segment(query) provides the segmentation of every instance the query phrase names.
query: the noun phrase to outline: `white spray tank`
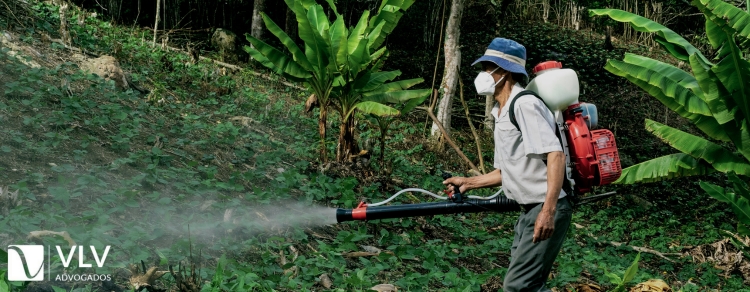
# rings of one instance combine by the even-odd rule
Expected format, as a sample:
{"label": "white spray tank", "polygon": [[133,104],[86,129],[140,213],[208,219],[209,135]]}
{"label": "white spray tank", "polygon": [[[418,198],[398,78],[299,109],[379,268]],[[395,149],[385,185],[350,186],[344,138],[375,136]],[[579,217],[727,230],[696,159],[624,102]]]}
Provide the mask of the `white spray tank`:
{"label": "white spray tank", "polygon": [[533,73],[537,75],[528,85],[525,89],[536,92],[542,99],[550,110],[554,112],[566,110],[571,105],[578,104],[579,92],[579,81],[575,71],[568,68],[563,69],[561,63],[556,61],[547,61],[536,65],[533,69]]}

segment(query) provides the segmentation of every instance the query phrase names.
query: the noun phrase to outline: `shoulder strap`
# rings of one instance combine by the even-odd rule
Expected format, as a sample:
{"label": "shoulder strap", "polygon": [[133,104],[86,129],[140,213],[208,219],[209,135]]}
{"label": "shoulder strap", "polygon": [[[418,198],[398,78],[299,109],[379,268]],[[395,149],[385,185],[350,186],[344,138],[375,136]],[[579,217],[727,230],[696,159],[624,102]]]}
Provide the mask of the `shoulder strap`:
{"label": "shoulder strap", "polygon": [[[520,97],[526,95],[532,95],[536,97],[544,102],[544,101],[536,92],[529,90],[524,90],[512,98],[509,108],[509,114],[510,122],[515,126],[517,130],[521,131],[516,119],[515,114],[514,108],[516,100]],[[567,178],[567,173],[563,180],[563,190],[572,198],[570,199],[576,200],[576,198],[569,180]],[[562,146],[563,145],[562,140],[559,129],[556,125],[555,133]],[[544,162],[546,163],[546,159]]]}
{"label": "shoulder strap", "polygon": [[514,125],[517,130],[521,131],[516,119],[515,114],[514,107],[517,99],[522,96],[527,95],[532,95],[536,97],[544,102],[542,98],[536,93],[534,91],[528,90],[524,90],[512,98],[509,108],[509,112],[508,112],[510,120],[510,122]]}

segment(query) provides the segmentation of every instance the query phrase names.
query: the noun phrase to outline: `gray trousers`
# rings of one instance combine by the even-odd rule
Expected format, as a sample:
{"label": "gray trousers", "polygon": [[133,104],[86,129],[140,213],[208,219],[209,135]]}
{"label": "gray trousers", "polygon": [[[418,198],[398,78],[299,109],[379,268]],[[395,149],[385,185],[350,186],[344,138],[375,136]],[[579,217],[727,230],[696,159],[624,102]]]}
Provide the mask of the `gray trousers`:
{"label": "gray trousers", "polygon": [[511,260],[504,282],[503,289],[507,292],[525,292],[552,291],[544,287],[554,261],[562,246],[572,218],[572,207],[567,198],[562,198],[558,200],[555,217],[555,229],[552,236],[546,240],[536,243],[532,242],[534,233],[535,221],[542,208],[542,203],[527,212],[521,214],[514,228],[515,232],[514,240],[511,249]]}

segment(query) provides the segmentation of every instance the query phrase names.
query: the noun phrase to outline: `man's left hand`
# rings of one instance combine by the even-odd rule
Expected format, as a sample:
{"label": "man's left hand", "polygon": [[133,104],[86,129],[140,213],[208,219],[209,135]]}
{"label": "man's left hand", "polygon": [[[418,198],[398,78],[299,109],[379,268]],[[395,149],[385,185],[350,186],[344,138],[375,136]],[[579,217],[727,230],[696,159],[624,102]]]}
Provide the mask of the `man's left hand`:
{"label": "man's left hand", "polygon": [[550,238],[553,234],[555,228],[554,219],[554,211],[549,211],[542,209],[537,217],[534,230],[533,243],[537,243]]}

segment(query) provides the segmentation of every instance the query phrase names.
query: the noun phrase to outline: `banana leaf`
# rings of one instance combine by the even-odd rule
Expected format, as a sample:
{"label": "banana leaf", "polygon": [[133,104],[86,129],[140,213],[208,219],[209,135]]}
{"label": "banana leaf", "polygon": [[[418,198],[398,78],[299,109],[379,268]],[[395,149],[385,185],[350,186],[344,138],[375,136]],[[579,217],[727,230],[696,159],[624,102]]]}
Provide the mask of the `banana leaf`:
{"label": "banana leaf", "polygon": [[404,103],[412,99],[420,98],[424,96],[429,96],[431,89],[420,89],[418,90],[404,90],[387,92],[365,96],[364,96],[363,100],[368,101],[372,101],[382,103],[386,103],[397,104]]}
{"label": "banana leaf", "polygon": [[355,109],[360,111],[366,114],[370,114],[383,117],[390,116],[397,116],[401,113],[396,109],[384,104],[372,101],[364,101],[355,105],[353,109],[346,115],[348,116],[352,114]]}
{"label": "banana leaf", "polygon": [[705,9],[710,10],[711,14],[718,18],[726,20],[729,26],[741,36],[750,39],[750,14],[746,11],[720,0],[694,0],[692,4],[699,7],[705,7]]}
{"label": "banana leaf", "polygon": [[710,109],[719,124],[725,124],[730,121],[734,120],[734,114],[728,110],[728,108],[722,96],[728,94],[725,88],[720,83],[716,82],[717,79],[714,73],[710,71],[710,66],[704,63],[695,55],[690,55],[690,63],[695,77],[703,92],[703,97]]}
{"label": "banana leaf", "polygon": [[312,66],[302,50],[298,47],[294,40],[289,37],[283,29],[282,29],[265,14],[266,13],[261,12],[261,14],[267,29],[275,36],[279,39],[284,46],[289,50],[293,57],[294,61],[298,63],[302,67],[306,70],[311,71],[313,70]]}
{"label": "banana leaf", "polygon": [[742,235],[750,235],[750,213],[750,202],[747,198],[750,194],[738,194],[730,192],[723,188],[706,182],[701,182],[700,185],[708,194],[718,200],[729,204],[736,215],[738,220],[738,232]]}
{"label": "banana leaf", "polygon": [[[624,77],[644,90],[656,98],[671,110],[688,119],[711,138],[724,141],[729,141],[729,137],[722,127],[713,116],[707,116],[691,112],[685,109],[674,97],[674,93],[680,91],[686,95],[694,94],[691,90],[683,89],[679,90],[676,88],[685,87],[677,82],[674,83],[675,91],[665,91],[662,84],[662,80],[667,80],[667,77],[646,67],[615,60],[609,60],[605,66],[606,70],[618,76]],[[700,108],[698,104],[702,101],[698,97],[693,97],[694,108]]]}
{"label": "banana leaf", "polygon": [[364,93],[365,96],[369,96],[382,93],[387,92],[402,90],[408,89],[417,84],[424,82],[424,79],[420,78],[413,78],[415,79],[402,80],[394,82],[387,83],[371,91]]}
{"label": "banana leaf", "polygon": [[590,9],[589,13],[591,17],[596,16],[606,15],[616,21],[629,23],[636,31],[648,33],[654,33],[655,40],[661,44],[670,54],[679,59],[687,62],[690,55],[696,54],[709,65],[710,63],[700,51],[678,34],[660,24],[649,19],[632,13],[617,9]]}
{"label": "banana leaf", "polygon": [[[743,53],[735,41],[735,36],[739,34],[747,39],[750,32],[750,15],[736,7],[718,0],[695,0],[691,3],[704,13],[707,19],[706,24],[706,33],[711,44],[719,52],[716,58],[720,60],[716,65],[711,67],[711,71],[715,73],[718,78],[730,94],[732,100],[744,117],[750,117],[750,63],[743,58]],[[728,97],[724,97],[727,104],[731,107]]]}
{"label": "banana leaf", "polygon": [[618,184],[629,184],[655,182],[674,178],[708,174],[715,171],[711,166],[704,162],[696,159],[689,155],[682,153],[678,153],[655,158],[623,169],[622,173],[619,179],[613,183]]}
{"label": "banana leaf", "polygon": [[353,53],[356,48],[364,37],[368,27],[368,20],[370,12],[366,10],[364,11],[357,24],[350,32],[348,39],[348,52],[349,54]]}
{"label": "banana leaf", "polygon": [[381,86],[385,83],[392,80],[401,75],[401,71],[397,70],[394,71],[376,72],[371,75],[368,81],[362,90],[365,91],[371,91]]}
{"label": "banana leaf", "polygon": [[311,77],[313,76],[301,65],[296,62],[287,55],[262,41],[248,35],[247,38],[254,47],[250,47],[246,46],[245,49],[251,56],[276,73],[293,80],[299,80]]}
{"label": "banana leaf", "polygon": [[746,176],[750,176],[750,164],[742,157],[736,155],[727,149],[707,140],[654,121],[647,118],[646,123],[646,129],[676,149],[693,157],[708,162],[712,167],[721,172],[727,173],[733,171]]}
{"label": "banana leaf", "polygon": [[339,17],[333,24],[330,29],[330,39],[332,60],[336,63],[334,65],[337,71],[341,70],[340,66],[341,67],[347,65],[347,38],[348,32],[343,17]]}

